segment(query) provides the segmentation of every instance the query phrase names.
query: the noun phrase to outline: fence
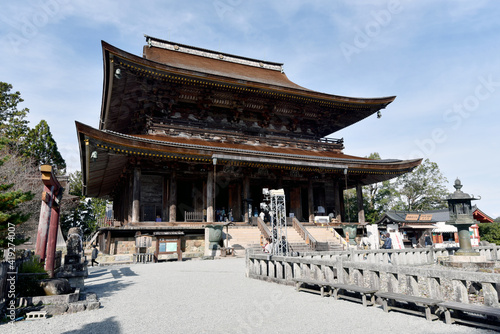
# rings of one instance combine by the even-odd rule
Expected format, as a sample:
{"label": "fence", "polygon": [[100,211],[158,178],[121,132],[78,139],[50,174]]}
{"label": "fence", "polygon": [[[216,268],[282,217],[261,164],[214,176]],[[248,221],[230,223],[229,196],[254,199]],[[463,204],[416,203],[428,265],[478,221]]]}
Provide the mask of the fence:
{"label": "fence", "polygon": [[204,221],[204,217],[203,212],[195,212],[197,211],[191,212],[185,211],[185,222],[202,222]]}
{"label": "fence", "polygon": [[[395,250],[380,250],[329,252],[311,252],[298,257],[291,257],[273,256],[248,250],[246,254],[246,273],[248,277],[290,285],[294,285],[293,278],[305,278],[335,283],[352,284],[382,291],[408,294],[413,296],[426,297],[448,301],[482,304],[490,306],[499,306],[498,292],[500,288],[500,275],[493,273],[459,270],[445,267],[431,266],[440,256],[450,255],[454,250],[426,248],[427,249]],[[483,246],[478,247],[480,254],[485,256],[489,261],[497,261],[500,250],[499,246]]]}

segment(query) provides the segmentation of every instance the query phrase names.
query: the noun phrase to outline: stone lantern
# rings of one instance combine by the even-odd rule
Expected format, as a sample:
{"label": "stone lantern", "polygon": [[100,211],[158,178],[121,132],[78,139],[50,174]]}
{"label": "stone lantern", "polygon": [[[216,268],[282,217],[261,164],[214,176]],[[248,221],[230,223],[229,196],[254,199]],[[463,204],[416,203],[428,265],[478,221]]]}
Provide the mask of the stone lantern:
{"label": "stone lantern", "polygon": [[470,226],[479,223],[473,217],[471,201],[481,199],[479,198],[475,198],[461,191],[462,186],[461,181],[457,178],[454,184],[456,191],[447,197],[450,218],[447,222],[448,224],[457,226],[458,232],[460,249],[454,254],[458,256],[479,256],[479,253],[472,249],[471,245],[469,229]]}

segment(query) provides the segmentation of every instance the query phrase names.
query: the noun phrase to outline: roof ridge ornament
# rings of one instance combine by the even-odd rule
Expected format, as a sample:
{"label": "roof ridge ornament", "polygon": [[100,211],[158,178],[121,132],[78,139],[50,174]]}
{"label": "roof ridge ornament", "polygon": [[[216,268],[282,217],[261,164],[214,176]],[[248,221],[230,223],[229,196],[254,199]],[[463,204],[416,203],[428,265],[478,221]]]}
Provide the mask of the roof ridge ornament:
{"label": "roof ridge ornament", "polygon": [[216,51],[181,44],[159,39],[145,35],[148,47],[156,47],[168,50],[180,52],[203,57],[213,59],[235,63],[254,67],[277,71],[284,74],[283,65],[284,64],[250,58],[238,56]]}

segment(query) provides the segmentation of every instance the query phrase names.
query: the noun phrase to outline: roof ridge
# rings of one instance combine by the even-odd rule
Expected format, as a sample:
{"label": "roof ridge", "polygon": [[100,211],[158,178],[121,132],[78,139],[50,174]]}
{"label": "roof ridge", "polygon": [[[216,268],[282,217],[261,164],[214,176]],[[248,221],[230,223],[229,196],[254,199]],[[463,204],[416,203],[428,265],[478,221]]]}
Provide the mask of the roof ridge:
{"label": "roof ridge", "polygon": [[203,57],[213,59],[245,65],[265,69],[277,71],[284,73],[283,68],[284,63],[279,63],[267,61],[245,57],[201,48],[182,44],[153,37],[144,34],[149,47],[156,47],[168,50],[180,52]]}

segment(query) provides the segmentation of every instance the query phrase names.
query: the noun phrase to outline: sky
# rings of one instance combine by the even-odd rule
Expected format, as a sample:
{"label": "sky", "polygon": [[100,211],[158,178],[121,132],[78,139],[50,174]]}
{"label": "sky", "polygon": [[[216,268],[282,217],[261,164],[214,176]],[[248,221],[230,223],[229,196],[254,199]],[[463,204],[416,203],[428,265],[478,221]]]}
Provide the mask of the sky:
{"label": "sky", "polygon": [[437,163],[452,193],[455,178],[462,180],[463,191],[482,199],[473,203],[492,218],[500,217],[500,161],[498,132],[500,120],[500,2],[492,0],[372,0],[253,1],[233,0],[146,0],[142,1],[78,0],[19,0],[0,2],[0,81],[13,84],[13,91],[20,91],[24,102],[18,107],[31,109],[28,118],[32,128],[43,119],[47,122],[70,172],[81,170],[75,120],[97,128],[101,105],[103,82],[103,64],[101,40],[128,52],[141,56],[145,34],[170,41],[252,58],[284,63],[284,71],[290,80],[304,87],[324,93],[354,97],[374,97],[397,96],[396,100],[382,111],[382,118],[372,116],[330,136],[344,139],[345,154],[366,156],[377,151],[383,159],[401,159],[422,158]]}

